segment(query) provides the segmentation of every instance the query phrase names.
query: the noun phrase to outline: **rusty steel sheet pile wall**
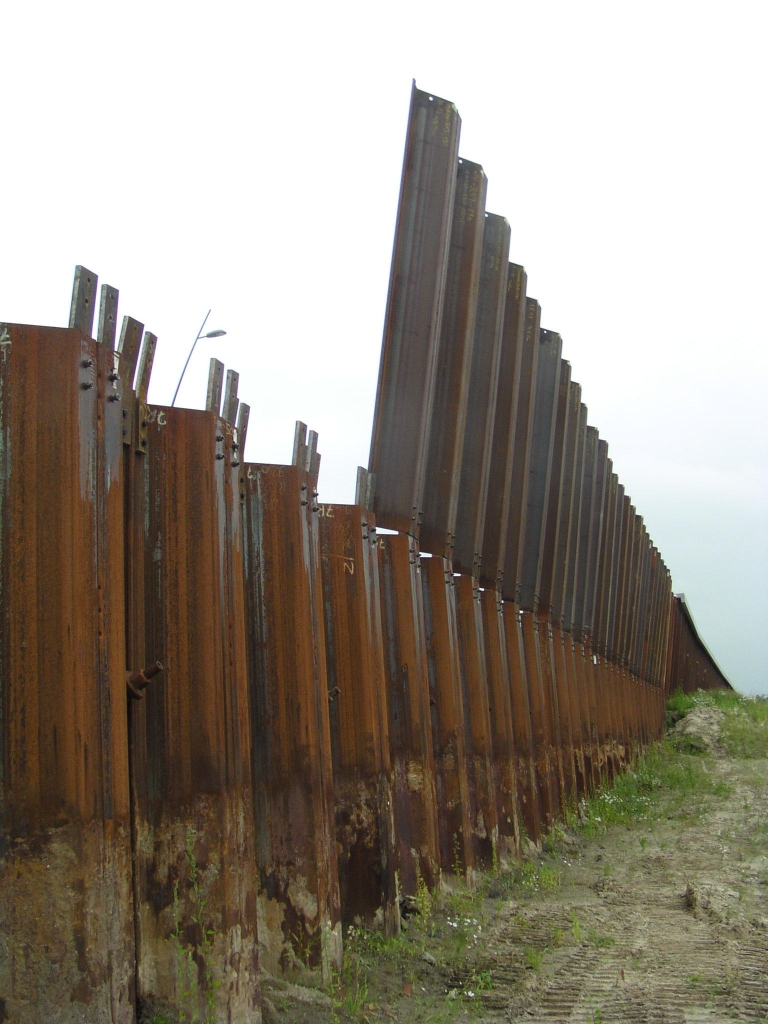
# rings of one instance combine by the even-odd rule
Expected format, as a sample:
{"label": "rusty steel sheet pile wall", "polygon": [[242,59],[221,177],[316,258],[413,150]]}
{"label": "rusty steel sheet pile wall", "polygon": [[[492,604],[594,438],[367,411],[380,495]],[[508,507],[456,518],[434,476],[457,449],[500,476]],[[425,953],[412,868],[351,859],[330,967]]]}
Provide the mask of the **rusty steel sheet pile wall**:
{"label": "rusty steel sheet pile wall", "polygon": [[292,465],[242,464],[249,409],[237,399],[238,374],[212,359],[205,411],[148,405],[148,387],[157,338],[128,316],[117,339],[118,291],[103,285],[94,341],[97,277],[78,266],[68,329],[0,324],[0,1016],[10,1020],[132,1024],[137,1012],[182,1012],[233,1024],[260,1020],[259,971],[317,967],[327,980],[341,967],[342,929],[358,920],[397,934],[400,899],[514,860],[527,838],[538,845],[565,807],[620,771],[664,729],[664,701],[674,690],[730,686],[699,635],[684,596],[672,594],[671,576],[588,414],[556,331],[541,328],[542,313],[521,265],[509,261],[512,232],[506,218],[485,212],[486,177],[480,165],[459,158],[460,119],[454,104],[413,87],[368,468],[359,470],[355,505],[318,504],[318,436],[297,423]]}
{"label": "rusty steel sheet pile wall", "polygon": [[273,973],[298,961],[321,967],[325,977],[341,966],[341,930],[338,873],[335,839],[333,777],[318,518],[316,445],[307,447],[298,430],[293,465],[245,464],[241,469],[241,485],[244,495],[248,662],[253,783],[256,824],[256,860],[261,879],[258,896],[260,953],[265,968]]}

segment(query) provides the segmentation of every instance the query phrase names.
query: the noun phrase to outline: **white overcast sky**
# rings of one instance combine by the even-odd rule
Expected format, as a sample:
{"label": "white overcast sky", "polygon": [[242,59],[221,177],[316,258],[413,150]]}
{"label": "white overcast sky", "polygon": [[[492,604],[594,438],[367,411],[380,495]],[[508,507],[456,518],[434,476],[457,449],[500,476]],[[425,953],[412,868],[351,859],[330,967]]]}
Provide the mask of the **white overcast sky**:
{"label": "white overcast sky", "polygon": [[367,461],[411,81],[456,103],[463,120],[460,154],[483,165],[489,178],[487,208],[508,218],[512,231],[511,258],[528,270],[529,293],[543,304],[542,326],[559,331],[594,424],[609,443],[609,453],[716,659],[737,689],[767,693],[768,504],[767,407],[768,154],[766,134],[768,4],[760,2],[582,2],[346,3],[48,2],[1,4],[0,319],[66,325],[74,265],[80,262],[120,289],[120,313],[131,313],[160,337],[150,400],[169,403],[185,355],[209,306],[209,327],[227,329],[227,337],[198,346],[179,401],[203,406],[208,359],[214,354],[241,373],[240,397],[252,406],[248,460],[289,462],[294,422],[299,417],[320,433],[322,501],[351,501],[356,466]]}

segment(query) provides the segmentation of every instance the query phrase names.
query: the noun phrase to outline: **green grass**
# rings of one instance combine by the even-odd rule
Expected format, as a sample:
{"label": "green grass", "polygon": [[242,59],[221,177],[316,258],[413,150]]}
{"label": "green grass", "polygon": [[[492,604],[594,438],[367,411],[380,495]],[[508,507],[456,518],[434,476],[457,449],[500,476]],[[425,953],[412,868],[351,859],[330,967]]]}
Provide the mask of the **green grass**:
{"label": "green grass", "polygon": [[681,690],[672,695],[667,705],[667,722],[671,726],[696,707],[715,707],[724,712],[726,718],[721,730],[720,741],[730,757],[742,759],[768,758],[768,699],[761,697],[746,697],[732,690],[698,691],[685,695]]}

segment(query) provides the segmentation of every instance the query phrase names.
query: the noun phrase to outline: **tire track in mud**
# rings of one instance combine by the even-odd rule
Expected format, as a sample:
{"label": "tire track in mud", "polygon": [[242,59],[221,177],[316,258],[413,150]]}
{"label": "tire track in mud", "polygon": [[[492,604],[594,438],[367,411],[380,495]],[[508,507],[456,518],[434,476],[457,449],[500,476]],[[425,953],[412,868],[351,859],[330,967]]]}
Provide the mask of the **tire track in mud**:
{"label": "tire track in mud", "polygon": [[712,800],[704,814],[659,821],[649,828],[616,829],[596,840],[584,841],[564,871],[563,885],[558,891],[541,893],[525,906],[510,901],[502,906],[483,946],[448,981],[457,985],[484,971],[493,972],[494,988],[477,994],[475,1019],[482,1022],[589,1024],[700,1024],[731,1021],[755,1022],[768,1020],[768,761],[713,762],[710,769],[731,786],[729,797]]}

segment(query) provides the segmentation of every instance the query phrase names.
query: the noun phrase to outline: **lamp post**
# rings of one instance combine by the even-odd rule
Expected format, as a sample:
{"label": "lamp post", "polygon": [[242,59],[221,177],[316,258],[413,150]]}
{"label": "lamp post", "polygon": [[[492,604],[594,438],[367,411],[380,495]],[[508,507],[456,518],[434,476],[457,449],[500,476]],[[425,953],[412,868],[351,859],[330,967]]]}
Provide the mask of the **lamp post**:
{"label": "lamp post", "polygon": [[203,330],[210,314],[210,308],[194,341],[186,360],[172,400],[171,407],[175,406],[175,402],[185,373],[197,343],[202,338],[207,339],[220,337],[226,335],[227,331],[220,329],[212,330],[203,335]]}

